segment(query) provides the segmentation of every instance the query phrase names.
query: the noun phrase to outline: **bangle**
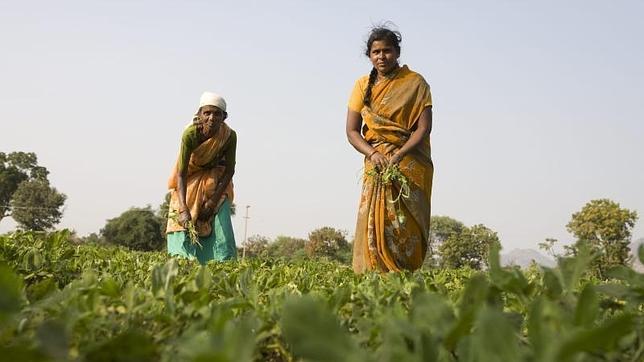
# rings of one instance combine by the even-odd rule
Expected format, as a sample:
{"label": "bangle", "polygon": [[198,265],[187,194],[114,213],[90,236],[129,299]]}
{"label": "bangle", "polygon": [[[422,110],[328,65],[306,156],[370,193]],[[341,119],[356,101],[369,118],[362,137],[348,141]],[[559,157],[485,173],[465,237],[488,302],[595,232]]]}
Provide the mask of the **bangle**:
{"label": "bangle", "polygon": [[367,157],[367,159],[371,160],[370,159],[374,154],[378,152],[375,148]]}

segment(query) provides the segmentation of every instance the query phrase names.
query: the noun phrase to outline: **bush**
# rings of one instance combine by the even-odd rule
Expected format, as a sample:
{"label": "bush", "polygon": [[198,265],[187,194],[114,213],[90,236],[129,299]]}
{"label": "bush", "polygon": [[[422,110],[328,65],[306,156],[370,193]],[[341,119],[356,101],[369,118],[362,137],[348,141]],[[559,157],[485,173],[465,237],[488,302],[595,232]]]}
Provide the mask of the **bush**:
{"label": "bush", "polygon": [[147,251],[160,250],[164,249],[165,237],[160,231],[165,220],[157,216],[150,206],[144,208],[132,208],[126,211],[116,218],[110,219],[100,233],[107,243],[121,245],[133,250]]}
{"label": "bush", "polygon": [[345,236],[346,232],[335,229],[331,227],[323,227],[312,231],[309,235],[309,240],[305,247],[306,253],[310,258],[317,257],[326,257],[333,260],[343,261],[344,263],[348,251],[352,250]]}
{"label": "bush", "polygon": [[301,260],[306,258],[305,245],[307,240],[286,236],[280,235],[268,246],[268,256],[275,258],[287,260]]}

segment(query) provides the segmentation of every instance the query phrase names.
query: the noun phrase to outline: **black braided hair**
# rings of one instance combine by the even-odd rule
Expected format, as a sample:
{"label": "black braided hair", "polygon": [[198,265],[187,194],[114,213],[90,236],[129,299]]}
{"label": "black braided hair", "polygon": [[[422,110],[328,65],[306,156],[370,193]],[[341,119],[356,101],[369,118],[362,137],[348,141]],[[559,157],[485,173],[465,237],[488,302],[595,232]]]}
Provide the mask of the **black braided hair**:
{"label": "black braided hair", "polygon": [[373,67],[369,75],[368,85],[367,86],[364,97],[363,102],[364,105],[370,107],[371,105],[371,97],[372,87],[374,84],[377,77],[377,71],[375,67]]}
{"label": "black braided hair", "polygon": [[[366,43],[365,54],[368,58],[374,41],[385,41],[388,45],[393,46],[400,54],[400,43],[402,39],[400,32],[389,29],[386,25],[382,25],[373,28]],[[377,70],[373,67],[370,73],[367,87],[365,91],[363,102],[365,106],[371,106],[371,96],[372,88],[375,83],[377,76]]]}

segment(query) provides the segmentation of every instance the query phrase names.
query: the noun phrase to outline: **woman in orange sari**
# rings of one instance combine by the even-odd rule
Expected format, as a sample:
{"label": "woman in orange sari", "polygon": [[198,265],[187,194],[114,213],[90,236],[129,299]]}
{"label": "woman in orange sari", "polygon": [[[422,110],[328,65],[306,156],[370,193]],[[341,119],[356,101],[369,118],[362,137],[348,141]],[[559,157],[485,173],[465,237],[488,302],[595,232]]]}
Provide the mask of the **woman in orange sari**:
{"label": "woman in orange sari", "polygon": [[[170,217],[166,227],[168,252],[173,255],[197,259],[202,265],[211,260],[227,260],[236,258],[236,248],[231,220],[231,207],[233,199],[233,190],[232,179],[235,169],[237,135],[224,121],[227,117],[225,100],[217,94],[206,92],[201,97],[198,110],[192,122],[183,132],[179,156],[168,182],[171,195],[169,206]],[[198,235],[191,234],[191,230]]]}
{"label": "woman in orange sari", "polygon": [[398,63],[401,37],[399,33],[383,27],[372,29],[367,42],[366,53],[373,66],[371,73],[357,80],[349,101],[346,126],[348,140],[354,148],[365,156],[364,167],[365,171],[353,249],[353,270],[358,273],[370,270],[386,271],[415,270],[422,266],[428,247],[433,166],[431,158],[429,136],[432,124],[432,105],[430,87],[421,75]]}

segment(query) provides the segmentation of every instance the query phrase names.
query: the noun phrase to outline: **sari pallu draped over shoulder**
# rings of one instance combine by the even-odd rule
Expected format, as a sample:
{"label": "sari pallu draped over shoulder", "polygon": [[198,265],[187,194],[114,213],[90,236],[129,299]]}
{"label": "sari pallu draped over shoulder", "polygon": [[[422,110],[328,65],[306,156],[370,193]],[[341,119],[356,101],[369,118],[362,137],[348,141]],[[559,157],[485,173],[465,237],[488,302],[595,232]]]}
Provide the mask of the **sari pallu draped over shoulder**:
{"label": "sari pallu draped over shoulder", "polygon": [[[200,237],[207,237],[212,233],[213,214],[208,220],[199,220],[201,209],[205,201],[213,198],[216,187],[224,173],[226,167],[217,165],[216,161],[232,132],[226,124],[222,123],[216,134],[195,148],[190,157],[187,170],[186,205],[190,211],[196,230]],[[178,213],[180,207],[178,195],[178,171],[179,160],[177,160],[168,181],[168,187],[171,194],[170,198],[169,211]],[[234,198],[232,180],[227,186],[217,206],[217,210],[226,198],[232,202]],[[167,224],[166,233],[186,230],[170,217]]]}
{"label": "sari pallu draped over shoulder", "polygon": [[[427,252],[430,220],[433,167],[430,155],[430,142],[427,136],[420,144],[403,157],[399,164],[400,171],[407,178],[409,186],[409,197],[400,197],[398,202],[394,202],[400,192],[400,185],[395,183],[383,183],[373,176],[373,164],[365,158],[363,186],[360,201],[353,252],[353,270],[359,273],[368,270],[393,271],[418,269],[422,265]],[[379,152],[389,158],[397,152],[409,138],[419,117],[426,107],[431,106],[431,95],[428,86],[423,77],[404,66],[392,77],[375,84],[372,89],[371,107],[363,106],[360,111],[364,125],[362,130],[365,140]],[[367,79],[363,78],[357,82],[349,105],[353,110],[362,98]]]}

